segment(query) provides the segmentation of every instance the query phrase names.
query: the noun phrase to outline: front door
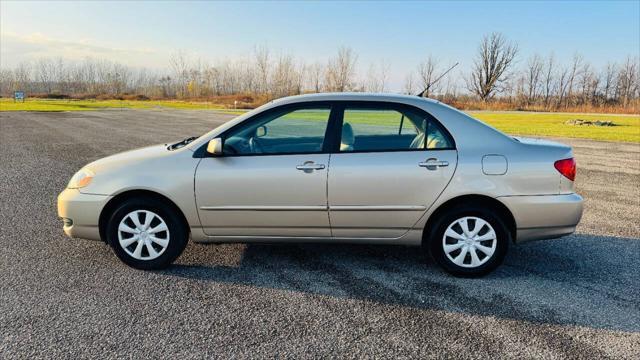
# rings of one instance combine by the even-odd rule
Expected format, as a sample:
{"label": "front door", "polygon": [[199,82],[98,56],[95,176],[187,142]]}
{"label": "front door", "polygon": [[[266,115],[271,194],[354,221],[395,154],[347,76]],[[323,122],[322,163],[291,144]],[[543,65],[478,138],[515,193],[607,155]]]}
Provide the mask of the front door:
{"label": "front door", "polygon": [[437,121],[421,110],[392,104],[376,103],[365,105],[345,105],[342,118],[342,138],[339,152],[331,155],[331,166],[328,183],[328,198],[333,237],[358,238],[397,238],[406,233],[435,201],[448,184],[456,168],[457,156],[453,140]]}
{"label": "front door", "polygon": [[273,109],[258,115],[223,134],[223,156],[203,158],[196,171],[195,180],[196,203],[204,232],[210,236],[233,237],[327,237],[331,237],[327,206],[327,177],[329,158],[324,141],[331,112],[330,105],[305,105]]}

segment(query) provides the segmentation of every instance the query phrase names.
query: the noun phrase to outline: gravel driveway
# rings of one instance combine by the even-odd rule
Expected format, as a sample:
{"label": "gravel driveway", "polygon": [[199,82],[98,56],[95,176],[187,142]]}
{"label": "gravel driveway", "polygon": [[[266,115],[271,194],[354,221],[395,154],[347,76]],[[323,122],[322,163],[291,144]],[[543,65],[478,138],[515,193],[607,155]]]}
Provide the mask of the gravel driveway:
{"label": "gravel driveway", "polygon": [[578,163],[578,191],[586,198],[584,218],[576,234],[559,240],[535,242],[512,247],[503,267],[483,279],[455,279],[442,272],[413,248],[381,246],[305,245],[189,245],[175,266],[160,272],[135,271],[121,264],[104,243],[65,238],[56,214],[55,198],[75,171],[88,162],[119,151],[202,133],[232,117],[208,111],[109,111],[48,113],[0,112],[0,358],[69,357],[197,358],[210,357],[449,357],[640,358],[640,145],[560,139],[573,146]]}

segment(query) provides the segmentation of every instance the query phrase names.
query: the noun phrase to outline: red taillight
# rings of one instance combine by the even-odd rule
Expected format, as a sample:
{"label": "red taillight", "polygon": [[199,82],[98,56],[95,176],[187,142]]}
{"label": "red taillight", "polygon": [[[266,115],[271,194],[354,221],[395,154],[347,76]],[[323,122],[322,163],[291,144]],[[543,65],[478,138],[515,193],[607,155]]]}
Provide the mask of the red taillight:
{"label": "red taillight", "polygon": [[570,180],[574,181],[576,173],[576,163],[573,157],[567,159],[559,160],[554,163],[554,167],[564,176]]}

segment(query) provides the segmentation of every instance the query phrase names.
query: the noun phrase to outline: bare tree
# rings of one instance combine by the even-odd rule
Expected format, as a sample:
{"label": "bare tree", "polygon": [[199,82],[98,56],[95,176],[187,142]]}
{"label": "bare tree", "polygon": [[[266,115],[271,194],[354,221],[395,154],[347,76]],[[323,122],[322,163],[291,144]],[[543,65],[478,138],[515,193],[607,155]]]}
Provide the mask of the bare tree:
{"label": "bare tree", "polygon": [[52,74],[52,79],[55,89],[56,93],[63,93],[67,92],[66,85],[67,78],[66,73],[66,68],[64,60],[60,56],[51,61],[51,66],[50,70]]}
{"label": "bare tree", "polygon": [[15,81],[14,76],[14,71],[9,69],[4,69],[0,68],[0,94],[8,94],[14,91],[14,85]]}
{"label": "bare tree", "polygon": [[[290,55],[273,57],[266,48],[257,48],[253,56],[209,64],[201,60],[191,61],[183,52],[173,54],[165,71],[130,67],[117,62],[88,58],[78,61],[56,58],[44,58],[34,61],[20,63],[12,68],[0,68],[0,95],[9,97],[14,90],[25,90],[33,94],[41,93],[75,95],[109,95],[120,97],[124,94],[138,94],[170,98],[192,98],[217,95],[267,94],[269,98],[309,92],[332,91],[388,91],[390,65],[387,61],[371,64],[367,77],[357,83],[356,55],[350,48],[342,48],[326,65],[318,63],[307,65]],[[629,57],[618,65],[611,63],[597,70],[578,54],[564,64],[557,62],[552,54],[543,60],[539,55],[532,55],[519,72],[510,72],[517,49],[498,34],[492,34],[484,39],[479,49],[472,76],[465,79],[468,88],[485,100],[498,96],[500,101],[511,108],[541,104],[548,109],[571,109],[579,106],[586,110],[590,107],[617,106],[624,112],[637,112],[640,105],[640,64],[637,57]],[[461,74],[443,76],[442,83],[437,80],[442,74],[434,57],[429,57],[404,78],[403,91],[410,94],[426,88],[425,94],[432,97],[437,93],[439,99],[448,103],[469,101],[465,93],[459,95]]]}
{"label": "bare tree", "polygon": [[200,79],[200,70],[191,68],[188,72],[186,95],[189,97],[196,97],[200,96],[201,92]]}
{"label": "bare tree", "polygon": [[388,78],[389,66],[388,62],[383,60],[378,64],[371,63],[369,69],[365,82],[363,86],[366,91],[371,92],[384,92]]}
{"label": "bare tree", "polygon": [[579,87],[580,93],[578,96],[578,104],[590,104],[595,105],[598,101],[598,93],[601,79],[599,74],[597,73],[589,63],[585,63],[579,78]]}
{"label": "bare tree", "polygon": [[269,91],[276,97],[281,97],[291,95],[294,93],[298,79],[297,71],[296,71],[293,59],[290,55],[281,55],[276,63],[272,80],[272,87]]}
{"label": "bare tree", "polygon": [[543,68],[543,61],[541,57],[537,54],[530,57],[527,63],[526,80],[525,86],[526,88],[526,99],[528,105],[533,104],[536,100],[538,96],[539,89]]}
{"label": "bare tree", "polygon": [[422,95],[425,97],[430,97],[433,92],[437,91],[436,81],[438,80],[439,74],[438,75],[439,67],[439,61],[430,54],[427,59],[419,64],[418,69],[418,75],[420,83],[420,86],[424,91]]}
{"label": "bare tree", "polygon": [[14,70],[15,90],[31,91],[31,67],[29,63],[25,62],[21,62]]}
{"label": "bare tree", "polygon": [[605,103],[609,101],[610,97],[615,93],[614,89],[617,75],[617,64],[609,62],[604,70],[603,81],[603,86],[602,91],[603,99]]}
{"label": "bare tree", "polygon": [[254,57],[257,68],[257,70],[259,81],[259,87],[256,91],[262,93],[267,93],[269,89],[268,80],[269,82],[270,54],[269,49],[265,46],[257,46],[254,50]]}
{"label": "bare tree", "polygon": [[496,91],[501,91],[501,84],[508,79],[508,71],[510,67],[515,59],[518,52],[518,48],[516,44],[508,42],[500,33],[493,33],[484,37],[479,47],[472,71],[468,80],[468,86],[469,90],[476,94],[484,101],[491,99],[494,95]]}
{"label": "bare tree", "polygon": [[623,106],[627,106],[630,99],[637,96],[638,94],[640,84],[639,79],[640,75],[639,70],[638,58],[633,59],[629,56],[624,63],[620,66],[617,84],[617,90],[618,96]]}
{"label": "bare tree", "polygon": [[343,47],[339,49],[336,58],[330,60],[326,69],[325,82],[325,86],[328,91],[332,91],[343,92],[351,90],[354,82],[355,68],[357,57],[351,48]]}
{"label": "bare tree", "polygon": [[96,83],[96,76],[95,61],[90,58],[85,58],[81,63],[77,64],[76,77],[76,81],[82,83],[81,87],[83,92],[93,94],[97,94]]}
{"label": "bare tree", "polygon": [[189,67],[188,58],[185,52],[179,51],[172,54],[169,59],[170,66],[174,76],[173,80],[176,84],[177,94],[180,98],[186,96],[187,92],[188,80],[189,74]]}
{"label": "bare tree", "polygon": [[306,62],[300,61],[294,70],[294,80],[292,86],[292,93],[297,95],[298,94],[302,94],[304,90],[306,83],[307,67]]}
{"label": "bare tree", "polygon": [[319,63],[314,63],[307,68],[309,83],[310,88],[313,92],[318,93],[322,90],[323,86],[323,74],[325,73],[325,69],[323,65]]}
{"label": "bare tree", "polygon": [[415,94],[416,90],[416,83],[415,81],[413,72],[409,72],[405,78],[404,87],[404,94],[411,95]]}
{"label": "bare tree", "polygon": [[379,66],[380,81],[379,83],[380,91],[378,92],[385,92],[387,89],[387,83],[389,79],[390,65],[390,63],[386,60],[381,60]]}
{"label": "bare tree", "polygon": [[569,69],[563,68],[560,72],[558,76],[557,93],[556,97],[557,99],[556,103],[556,107],[562,107],[563,101],[567,95],[568,83],[569,73]]}
{"label": "bare tree", "polygon": [[117,63],[112,63],[111,70],[108,74],[108,80],[107,84],[110,92],[112,94],[118,95],[124,92],[128,85],[130,73],[130,69],[121,64]]}
{"label": "bare tree", "polygon": [[42,58],[37,61],[37,74],[38,80],[41,86],[45,88],[45,90],[48,94],[52,93],[53,89],[53,82],[54,84],[53,75],[54,77],[53,67],[51,59],[47,58]]}
{"label": "bare tree", "polygon": [[543,81],[544,85],[544,104],[545,108],[548,108],[551,97],[552,97],[555,66],[554,55],[550,54],[548,58],[544,67],[544,77]]}
{"label": "bare tree", "polygon": [[171,84],[172,80],[169,76],[165,76],[160,78],[159,81],[161,88],[163,97],[167,98],[171,96]]}
{"label": "bare tree", "polygon": [[584,64],[583,63],[583,59],[582,55],[576,53],[573,57],[568,73],[567,84],[567,92],[566,97],[567,101],[567,105],[573,104],[574,100],[573,96],[574,92],[575,83],[577,78],[581,73],[583,69]]}
{"label": "bare tree", "polygon": [[447,76],[444,78],[445,84],[444,82],[443,90],[441,90],[442,94],[442,98],[446,101],[452,102],[453,100],[457,99],[458,95],[458,85],[454,78],[451,76]]}

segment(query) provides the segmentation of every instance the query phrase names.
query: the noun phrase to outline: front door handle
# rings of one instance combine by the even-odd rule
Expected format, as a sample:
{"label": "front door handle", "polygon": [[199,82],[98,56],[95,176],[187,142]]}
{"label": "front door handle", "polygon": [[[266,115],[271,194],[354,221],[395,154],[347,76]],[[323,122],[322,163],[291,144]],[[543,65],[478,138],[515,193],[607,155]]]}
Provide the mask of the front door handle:
{"label": "front door handle", "polygon": [[314,171],[315,170],[320,170],[325,169],[325,165],[323,164],[316,164],[312,161],[308,161],[300,165],[297,165],[295,169],[303,171],[306,173],[310,173]]}
{"label": "front door handle", "polygon": [[448,161],[440,161],[435,158],[431,158],[423,162],[420,162],[419,165],[420,167],[424,167],[430,170],[434,170],[438,167],[446,167],[450,164],[449,163]]}

